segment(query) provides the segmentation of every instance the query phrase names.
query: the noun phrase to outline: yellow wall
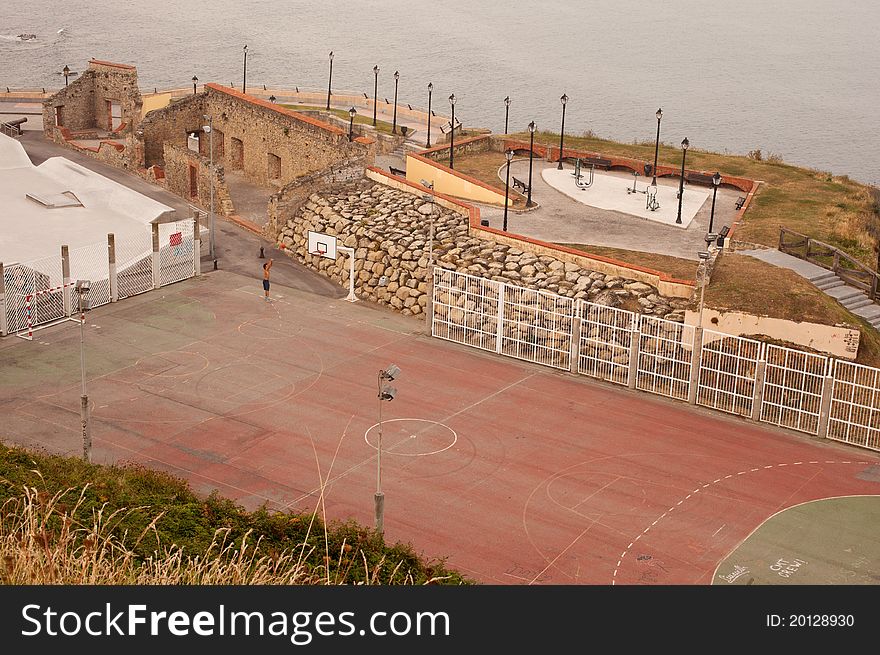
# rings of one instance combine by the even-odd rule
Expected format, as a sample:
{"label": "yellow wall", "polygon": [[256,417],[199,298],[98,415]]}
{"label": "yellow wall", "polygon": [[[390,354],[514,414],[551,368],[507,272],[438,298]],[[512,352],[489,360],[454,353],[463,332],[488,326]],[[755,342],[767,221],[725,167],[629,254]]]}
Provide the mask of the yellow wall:
{"label": "yellow wall", "polygon": [[143,95],[143,101],[142,116],[144,116],[150,111],[163,108],[170,104],[172,96],[171,92],[145,95]]}
{"label": "yellow wall", "polygon": [[436,192],[456,197],[483,203],[503,206],[505,198],[503,193],[491,190],[462,178],[442,168],[438,168],[420,159],[407,155],[406,179],[419,185],[422,179],[433,183]]}

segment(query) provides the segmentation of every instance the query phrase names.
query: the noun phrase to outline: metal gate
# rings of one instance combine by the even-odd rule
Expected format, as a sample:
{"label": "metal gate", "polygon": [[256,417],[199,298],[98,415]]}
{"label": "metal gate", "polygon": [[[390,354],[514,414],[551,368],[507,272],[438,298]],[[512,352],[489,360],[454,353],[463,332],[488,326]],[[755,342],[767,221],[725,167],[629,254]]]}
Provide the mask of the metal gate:
{"label": "metal gate", "polygon": [[695,327],[650,316],[644,315],[640,319],[638,366],[636,383],[637,389],[686,401],[689,397]]}
{"label": "metal gate", "polygon": [[117,291],[120,299],[136,295],[147,291],[153,288],[152,269],[152,242],[151,235],[146,231],[142,234],[132,235],[123,240],[117,240],[116,247],[117,277]]}
{"label": "metal gate", "polygon": [[[109,303],[111,299],[109,275],[108,247],[106,243],[99,243],[84,247],[70,250],[70,278],[72,282],[79,280],[89,280],[91,284],[88,294],[88,301],[91,308],[97,307]],[[75,288],[71,287],[69,291],[72,311],[76,314],[79,301]]]}
{"label": "metal gate", "polygon": [[573,323],[575,314],[575,302],[572,298],[516,286],[504,284],[501,290],[501,353],[515,358],[566,370],[570,368]]}
{"label": "metal gate", "polygon": [[838,360],[834,361],[833,384],[827,438],[875,450],[880,450],[880,369]]}
{"label": "metal gate", "polygon": [[823,390],[826,378],[829,374],[829,357],[795,350],[775,345],[769,344],[766,347],[766,366],[764,378],[760,420],[766,422],[815,435],[819,434]]}
{"label": "metal gate", "polygon": [[181,221],[159,225],[160,267],[159,284],[163,286],[192,277],[195,271],[194,264],[194,223],[192,219],[186,219]]}
{"label": "metal gate", "polygon": [[764,359],[764,344],[758,341],[704,329],[703,334],[697,398],[698,404],[718,410],[748,417],[752,416],[757,376],[758,362]]}
{"label": "metal gate", "polygon": [[432,336],[495,352],[499,351],[498,334],[498,317],[502,285],[498,282],[441,268],[434,268]]}
{"label": "metal gate", "polygon": [[579,311],[580,331],[578,373],[622,385],[629,385],[630,360],[633,342],[638,329],[638,314],[625,310],[591,303],[581,302]]}

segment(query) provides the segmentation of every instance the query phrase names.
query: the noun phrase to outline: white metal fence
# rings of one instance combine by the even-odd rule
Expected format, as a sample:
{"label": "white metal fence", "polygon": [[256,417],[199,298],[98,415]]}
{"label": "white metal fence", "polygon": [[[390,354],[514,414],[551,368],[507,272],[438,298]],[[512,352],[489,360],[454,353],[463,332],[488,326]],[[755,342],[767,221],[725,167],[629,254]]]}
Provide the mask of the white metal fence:
{"label": "white metal fence", "polygon": [[193,219],[189,219],[173,223],[159,225],[160,287],[194,276],[194,250]]}
{"label": "white metal fence", "polygon": [[676,322],[534,290],[436,267],[434,271],[432,334],[437,337],[707,407],[783,427],[880,451],[880,369],[710,330],[702,330]]}
{"label": "white metal fence", "polygon": [[35,328],[66,319],[78,313],[78,298],[73,287],[77,279],[87,279],[91,283],[88,295],[89,307],[96,307],[111,302],[114,282],[118,298],[123,298],[191,277],[195,274],[195,258],[200,256],[195,240],[193,219],[158,225],[160,249],[153,253],[150,230],[115,240],[116,267],[111,266],[107,241],[70,250],[67,259],[67,276],[62,255],[3,266],[3,284],[0,288],[0,308],[0,333],[27,335]]}
{"label": "white metal fence", "polygon": [[763,360],[764,344],[758,341],[704,329],[702,335],[702,342],[697,399],[698,404],[718,410],[748,417],[752,416],[759,364]]}

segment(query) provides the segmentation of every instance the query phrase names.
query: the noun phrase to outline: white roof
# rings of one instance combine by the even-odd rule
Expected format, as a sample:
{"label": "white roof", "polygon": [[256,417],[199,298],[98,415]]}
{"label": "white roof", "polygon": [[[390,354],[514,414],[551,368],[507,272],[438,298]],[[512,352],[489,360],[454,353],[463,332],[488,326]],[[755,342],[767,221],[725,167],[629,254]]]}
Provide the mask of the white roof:
{"label": "white roof", "polygon": [[[62,157],[51,158],[34,167],[19,141],[0,134],[0,261],[7,265],[14,263],[25,263],[46,257],[60,257],[60,247],[67,244],[71,249],[106,242],[108,233],[115,233],[118,248],[127,237],[149,235],[152,221],[171,208]],[[82,204],[59,202],[61,194],[68,198],[72,195]],[[33,198],[49,201],[44,204]]]}

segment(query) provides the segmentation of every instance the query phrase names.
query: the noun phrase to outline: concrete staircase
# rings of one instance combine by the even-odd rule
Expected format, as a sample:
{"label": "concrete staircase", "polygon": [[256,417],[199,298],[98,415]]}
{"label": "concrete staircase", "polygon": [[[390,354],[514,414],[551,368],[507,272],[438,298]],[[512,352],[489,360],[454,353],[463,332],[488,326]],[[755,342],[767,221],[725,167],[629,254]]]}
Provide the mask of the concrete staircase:
{"label": "concrete staircase", "polygon": [[824,271],[820,274],[808,278],[815,286],[837,300],[840,304],[853,313],[863,318],[876,328],[880,329],[880,305],[871,300],[865,292],[847,285],[843,280],[834,273],[829,271]]}

